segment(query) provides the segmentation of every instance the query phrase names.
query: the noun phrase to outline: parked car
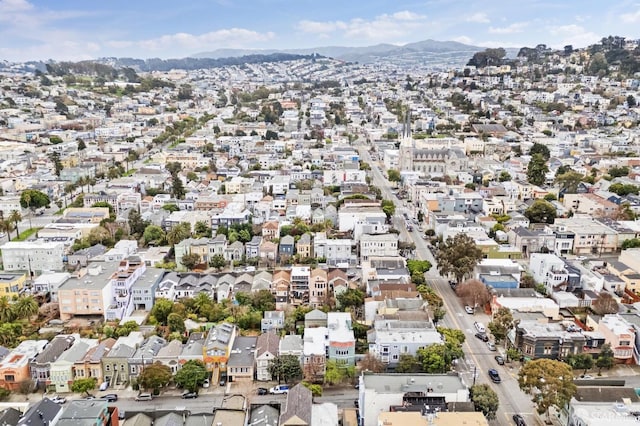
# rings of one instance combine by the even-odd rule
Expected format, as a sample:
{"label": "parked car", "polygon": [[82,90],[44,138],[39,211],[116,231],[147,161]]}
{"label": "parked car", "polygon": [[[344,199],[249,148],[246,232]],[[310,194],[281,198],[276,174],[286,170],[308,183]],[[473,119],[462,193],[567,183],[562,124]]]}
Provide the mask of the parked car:
{"label": "parked car", "polygon": [[485,333],[480,332],[476,332],[478,333],[475,333],[475,337],[483,341],[484,342],[488,342],[489,338],[488,337]]}
{"label": "parked car", "polygon": [[151,401],[153,398],[152,394],[150,393],[139,393],[135,398],[136,401]]}
{"label": "parked car", "polygon": [[118,410],[118,419],[121,420],[125,420],[126,414],[125,410]]}
{"label": "parked car", "polygon": [[494,358],[499,365],[504,365],[505,363],[505,362],[504,358],[500,355],[496,355]]}
{"label": "parked car", "polygon": [[478,332],[483,333],[487,332],[483,324],[479,322],[475,321],[477,322],[474,322],[474,326]]}
{"label": "parked car", "polygon": [[270,394],[288,394],[289,390],[289,386],[287,385],[279,385],[272,387],[269,391]]}
{"label": "parked car", "polygon": [[579,379],[584,380],[590,380],[595,378],[591,375],[581,375],[580,374]]}
{"label": "parked car", "polygon": [[524,419],[521,415],[517,414],[514,414],[512,418],[513,418],[513,420],[517,426],[526,426],[526,423]]}
{"label": "parked car", "polygon": [[109,386],[109,382],[107,381],[105,381],[100,384],[99,389],[101,391],[105,391],[107,390]]}
{"label": "parked car", "polygon": [[225,386],[227,382],[227,378],[226,375],[222,375],[224,376],[221,376],[219,384],[221,386]]}
{"label": "parked car", "polygon": [[268,394],[268,390],[269,389],[260,387],[260,388],[257,389],[257,395],[266,395]]}
{"label": "parked car", "polygon": [[488,374],[493,383],[500,383],[501,381],[501,379],[497,370],[493,369],[489,369],[488,372]]}
{"label": "parked car", "polygon": [[109,394],[106,394],[101,397],[101,398],[106,400],[108,402],[116,402],[118,399],[118,395],[113,393]]}
{"label": "parked car", "polygon": [[210,381],[207,377],[203,383],[203,388],[209,388],[210,386]]}
{"label": "parked car", "polygon": [[474,314],[475,311],[473,307],[466,305],[465,304],[464,310],[465,308],[466,313],[470,314]]}
{"label": "parked car", "polygon": [[183,399],[194,399],[198,397],[198,394],[195,392],[186,392],[181,395],[182,400]]}
{"label": "parked car", "polygon": [[497,350],[495,344],[492,342],[491,341],[487,341],[487,345],[490,351],[495,351]]}
{"label": "parked car", "polygon": [[55,395],[56,396],[51,397],[50,400],[55,403],[62,404],[66,403],[66,398]]}

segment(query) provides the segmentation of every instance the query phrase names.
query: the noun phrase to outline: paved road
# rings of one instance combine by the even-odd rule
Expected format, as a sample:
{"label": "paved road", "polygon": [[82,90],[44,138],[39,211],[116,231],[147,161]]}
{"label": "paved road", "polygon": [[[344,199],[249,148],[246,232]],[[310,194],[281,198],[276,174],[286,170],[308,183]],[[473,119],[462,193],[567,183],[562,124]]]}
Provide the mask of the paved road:
{"label": "paved road", "polygon": [[[535,412],[529,396],[520,391],[517,381],[517,371],[507,366],[498,366],[493,357],[498,353],[490,351],[485,343],[474,337],[475,329],[473,325],[474,321],[482,322],[485,326],[490,320],[488,315],[478,312],[474,315],[466,314],[460,301],[449,286],[447,281],[438,274],[436,261],[416,225],[411,233],[406,228],[403,213],[407,213],[411,220],[413,217],[411,211],[403,207],[397,207],[396,215],[392,219],[395,228],[400,230],[400,240],[414,242],[416,246],[415,256],[419,259],[429,261],[433,266],[426,276],[428,284],[442,297],[447,314],[442,322],[442,326],[463,330],[467,338],[463,346],[466,358],[458,365],[458,370],[464,382],[469,386],[473,385],[475,376],[475,383],[487,383],[497,392],[500,402],[496,420],[492,423],[502,425],[512,425],[512,414],[518,413],[524,416],[528,425],[542,424]],[[360,146],[359,152],[362,159],[370,164],[372,169],[372,182],[381,189],[383,198],[391,200],[398,206],[404,205],[392,191],[389,183],[378,168],[377,164],[372,161],[366,146]],[[493,384],[490,380],[487,372],[490,367],[498,370],[502,380],[502,384]]]}

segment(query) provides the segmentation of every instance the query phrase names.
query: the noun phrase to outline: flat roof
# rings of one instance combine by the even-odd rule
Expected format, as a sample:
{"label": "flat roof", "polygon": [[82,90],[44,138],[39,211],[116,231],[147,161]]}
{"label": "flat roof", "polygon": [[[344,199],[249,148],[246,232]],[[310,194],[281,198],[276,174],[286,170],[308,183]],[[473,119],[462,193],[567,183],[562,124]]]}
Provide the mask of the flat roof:
{"label": "flat roof", "polygon": [[411,392],[422,392],[429,387],[433,388],[435,393],[454,393],[467,388],[462,382],[461,378],[456,375],[429,374],[423,373],[399,374],[390,373],[384,374],[374,374],[364,373],[363,377],[365,389],[373,389],[378,393],[388,393],[393,394]]}

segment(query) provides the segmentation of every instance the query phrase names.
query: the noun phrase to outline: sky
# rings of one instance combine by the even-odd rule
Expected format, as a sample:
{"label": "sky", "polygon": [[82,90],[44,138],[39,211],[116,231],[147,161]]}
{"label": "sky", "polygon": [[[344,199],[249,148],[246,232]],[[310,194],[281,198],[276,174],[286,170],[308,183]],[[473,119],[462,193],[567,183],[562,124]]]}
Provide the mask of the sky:
{"label": "sky", "polygon": [[12,61],[41,60],[79,60],[103,57],[166,58],[179,58],[220,48],[279,49],[327,46],[366,46],[381,43],[402,44],[424,40],[455,41],[486,47],[531,47],[543,43],[557,49],[569,44],[582,48],[609,35],[640,38],[640,1],[616,0],[326,0],[187,0],[177,1],[155,0],[0,0],[0,59]]}

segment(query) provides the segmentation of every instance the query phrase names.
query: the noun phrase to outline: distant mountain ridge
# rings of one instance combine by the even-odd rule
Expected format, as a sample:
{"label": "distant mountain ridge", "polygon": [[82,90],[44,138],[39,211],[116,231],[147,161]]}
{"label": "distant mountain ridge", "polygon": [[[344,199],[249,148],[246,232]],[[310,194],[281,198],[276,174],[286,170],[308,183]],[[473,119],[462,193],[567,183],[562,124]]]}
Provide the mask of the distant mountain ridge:
{"label": "distant mountain ridge", "polygon": [[409,56],[418,59],[422,56],[426,59],[436,59],[445,55],[456,62],[459,57],[462,64],[476,52],[484,50],[483,47],[469,45],[454,41],[440,41],[428,39],[426,40],[402,45],[384,44],[386,43],[360,47],[336,46],[323,46],[310,48],[292,49],[217,49],[213,51],[197,53],[190,56],[197,58],[216,58],[244,56],[248,55],[282,53],[306,55],[315,53],[336,59],[352,62],[370,63],[385,59],[401,58]]}

